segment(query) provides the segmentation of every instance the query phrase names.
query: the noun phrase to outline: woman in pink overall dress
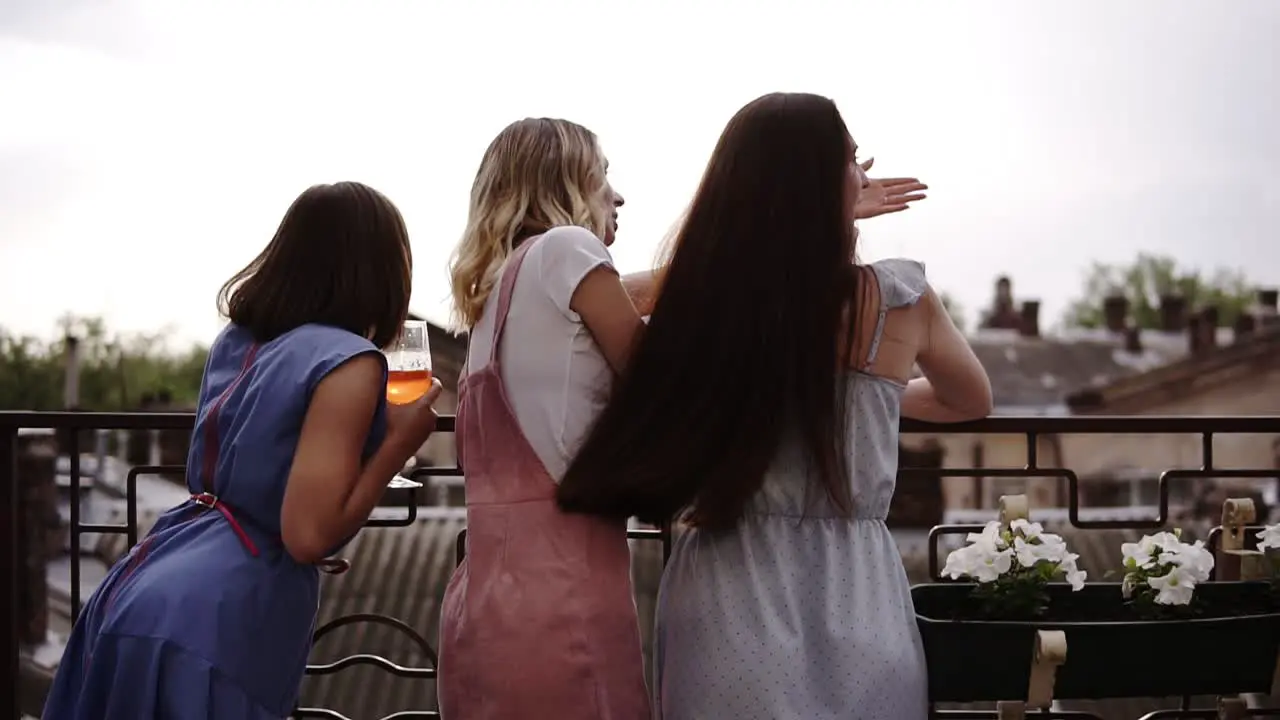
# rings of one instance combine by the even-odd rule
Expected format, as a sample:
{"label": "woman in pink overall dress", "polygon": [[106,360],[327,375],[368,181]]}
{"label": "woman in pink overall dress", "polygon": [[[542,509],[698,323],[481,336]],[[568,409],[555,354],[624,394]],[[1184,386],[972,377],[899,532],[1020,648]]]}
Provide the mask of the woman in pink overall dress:
{"label": "woman in pink overall dress", "polygon": [[473,187],[470,223],[451,266],[460,323],[471,332],[467,375],[460,381],[457,435],[460,463],[466,474],[467,553],[445,593],[440,626],[439,707],[446,720],[553,718],[557,720],[648,720],[650,716],[624,521],[561,513],[555,502],[556,486],[579,436],[584,434],[643,324],[607,254],[622,199],[610,188],[593,134],[566,121],[538,119],[513,123],[489,147]]}

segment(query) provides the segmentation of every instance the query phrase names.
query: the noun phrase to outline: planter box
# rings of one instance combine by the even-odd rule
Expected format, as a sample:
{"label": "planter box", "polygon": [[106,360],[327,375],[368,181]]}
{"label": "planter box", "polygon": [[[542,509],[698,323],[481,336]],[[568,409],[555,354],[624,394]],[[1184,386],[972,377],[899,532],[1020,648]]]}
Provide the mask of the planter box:
{"label": "planter box", "polygon": [[1192,619],[1142,620],[1123,601],[1119,583],[1095,583],[1074,594],[1066,584],[1049,585],[1050,605],[1044,616],[1033,621],[994,621],[974,618],[970,582],[916,585],[911,592],[928,662],[929,692],[933,702],[968,702],[1026,699],[1036,632],[1040,630],[1064,630],[1067,643],[1066,662],[1057,670],[1054,699],[1089,699],[1199,695],[1230,695],[1247,692],[1270,693],[1280,651],[1280,613],[1267,582],[1223,582],[1201,584],[1195,590],[1204,611]]}

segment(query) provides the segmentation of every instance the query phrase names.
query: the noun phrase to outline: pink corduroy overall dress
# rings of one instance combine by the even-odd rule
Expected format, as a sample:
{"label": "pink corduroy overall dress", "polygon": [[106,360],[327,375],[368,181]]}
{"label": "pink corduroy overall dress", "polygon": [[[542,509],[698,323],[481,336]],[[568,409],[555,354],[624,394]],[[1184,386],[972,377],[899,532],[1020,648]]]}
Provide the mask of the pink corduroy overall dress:
{"label": "pink corduroy overall dress", "polygon": [[491,355],[486,366],[469,374],[461,383],[457,422],[457,445],[465,477],[467,512],[467,555],[450,580],[443,602],[440,635],[438,695],[443,720],[649,720],[651,715],[645,683],[637,617],[630,578],[630,556],[624,523],[560,512],[554,501],[556,486],[520,428],[509,403],[499,365],[500,348],[515,283],[527,249],[541,238],[530,238],[510,256],[499,287]]}

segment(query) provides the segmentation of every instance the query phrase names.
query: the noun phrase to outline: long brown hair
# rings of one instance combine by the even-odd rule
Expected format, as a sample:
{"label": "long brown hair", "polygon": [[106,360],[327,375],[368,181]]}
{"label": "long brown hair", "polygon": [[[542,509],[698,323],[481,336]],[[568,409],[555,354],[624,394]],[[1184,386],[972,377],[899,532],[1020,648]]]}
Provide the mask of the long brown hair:
{"label": "long brown hair", "polygon": [[405,224],[397,207],[381,193],[359,182],[314,185],[302,193],[290,206],[271,241],[261,253],[223,285],[217,298],[221,314],[250,332],[258,342],[267,342],[302,325],[314,323],[337,327],[368,338],[380,348],[389,345],[400,333],[407,315],[412,285],[412,256]]}
{"label": "long brown hair", "polygon": [[812,460],[814,474],[836,505],[847,513],[852,509],[845,451],[847,424],[845,380],[858,312],[849,306],[859,291],[859,275],[853,263],[856,236],[847,194],[853,148],[841,116],[831,99],[809,94],[768,94],[748,104],[727,123],[671,250],[669,263],[648,327],[621,379],[559,486],[558,497],[562,509],[661,522],[689,507],[689,522],[708,529],[732,528],[762,484],[770,463],[786,435],[794,435]]}

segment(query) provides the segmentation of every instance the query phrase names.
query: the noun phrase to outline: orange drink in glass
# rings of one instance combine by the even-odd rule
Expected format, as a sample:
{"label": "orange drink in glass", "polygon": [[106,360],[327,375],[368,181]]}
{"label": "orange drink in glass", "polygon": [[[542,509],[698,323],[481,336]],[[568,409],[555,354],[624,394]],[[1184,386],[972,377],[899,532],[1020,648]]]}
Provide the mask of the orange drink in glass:
{"label": "orange drink in glass", "polygon": [[400,337],[383,352],[387,357],[389,373],[387,388],[387,399],[389,403],[399,405],[415,402],[426,394],[432,384],[432,367],[426,321],[408,320],[404,324]]}

